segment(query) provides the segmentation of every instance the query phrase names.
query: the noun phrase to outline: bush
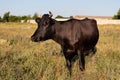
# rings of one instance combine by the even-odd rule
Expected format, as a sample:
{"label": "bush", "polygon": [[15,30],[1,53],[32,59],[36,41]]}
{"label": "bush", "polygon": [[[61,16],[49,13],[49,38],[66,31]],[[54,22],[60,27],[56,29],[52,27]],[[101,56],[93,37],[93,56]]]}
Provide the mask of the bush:
{"label": "bush", "polygon": [[5,22],[9,22],[9,20],[10,12],[6,12],[3,17],[3,21]]}
{"label": "bush", "polygon": [[39,16],[37,15],[39,14],[35,13],[32,18],[30,15],[25,15],[21,16],[11,15],[10,12],[6,12],[3,16],[2,18],[0,15],[0,22],[20,22],[22,19],[25,23],[26,22],[31,19],[35,19]]}
{"label": "bush", "polygon": [[20,22],[21,21],[21,17],[19,16],[10,15],[9,20],[11,22]]}
{"label": "bush", "polygon": [[57,18],[65,18],[63,16],[59,15],[57,16],[55,17]]}

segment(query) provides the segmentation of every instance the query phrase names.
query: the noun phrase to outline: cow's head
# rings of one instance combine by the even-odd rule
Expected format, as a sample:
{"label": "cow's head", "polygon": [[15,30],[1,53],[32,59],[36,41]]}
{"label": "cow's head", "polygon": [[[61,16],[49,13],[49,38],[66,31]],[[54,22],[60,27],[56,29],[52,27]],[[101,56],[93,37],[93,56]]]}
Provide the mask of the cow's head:
{"label": "cow's head", "polygon": [[35,42],[43,41],[51,38],[52,35],[53,37],[53,32],[54,34],[52,26],[54,23],[54,19],[50,18],[52,17],[52,13],[50,11],[49,14],[45,14],[41,17],[43,18],[36,18],[36,20],[35,20],[38,25],[37,29],[36,30],[32,36],[31,35],[31,40]]}

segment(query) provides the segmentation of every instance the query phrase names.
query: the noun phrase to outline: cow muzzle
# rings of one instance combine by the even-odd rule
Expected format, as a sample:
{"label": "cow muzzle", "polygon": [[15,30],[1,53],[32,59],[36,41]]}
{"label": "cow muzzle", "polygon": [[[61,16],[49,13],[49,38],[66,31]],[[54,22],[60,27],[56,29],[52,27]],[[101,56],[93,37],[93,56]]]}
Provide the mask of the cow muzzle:
{"label": "cow muzzle", "polygon": [[38,42],[42,39],[40,37],[36,37],[32,36],[31,39],[33,42]]}

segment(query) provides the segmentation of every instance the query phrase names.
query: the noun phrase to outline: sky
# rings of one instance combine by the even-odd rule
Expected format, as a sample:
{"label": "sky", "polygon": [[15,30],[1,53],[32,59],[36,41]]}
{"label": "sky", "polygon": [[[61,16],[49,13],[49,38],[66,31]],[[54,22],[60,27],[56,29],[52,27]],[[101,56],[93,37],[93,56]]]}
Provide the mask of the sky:
{"label": "sky", "polygon": [[0,16],[3,16],[3,14],[9,11],[10,11],[10,14],[15,15],[21,15],[19,16],[26,15],[34,15],[32,14],[37,13],[41,15],[48,13],[50,10],[53,14],[53,16],[55,16],[59,15],[67,17],[71,16],[80,15],[99,16],[111,16],[115,15],[118,11],[120,7],[120,0],[0,0]]}

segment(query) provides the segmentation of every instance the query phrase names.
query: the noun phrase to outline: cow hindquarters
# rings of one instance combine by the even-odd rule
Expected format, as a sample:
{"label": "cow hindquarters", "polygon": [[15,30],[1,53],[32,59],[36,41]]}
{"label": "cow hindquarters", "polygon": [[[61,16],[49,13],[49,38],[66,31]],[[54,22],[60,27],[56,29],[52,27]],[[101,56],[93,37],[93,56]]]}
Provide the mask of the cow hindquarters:
{"label": "cow hindquarters", "polygon": [[83,51],[79,50],[76,52],[78,53],[79,61],[79,67],[81,71],[84,71],[85,69],[85,55]]}

